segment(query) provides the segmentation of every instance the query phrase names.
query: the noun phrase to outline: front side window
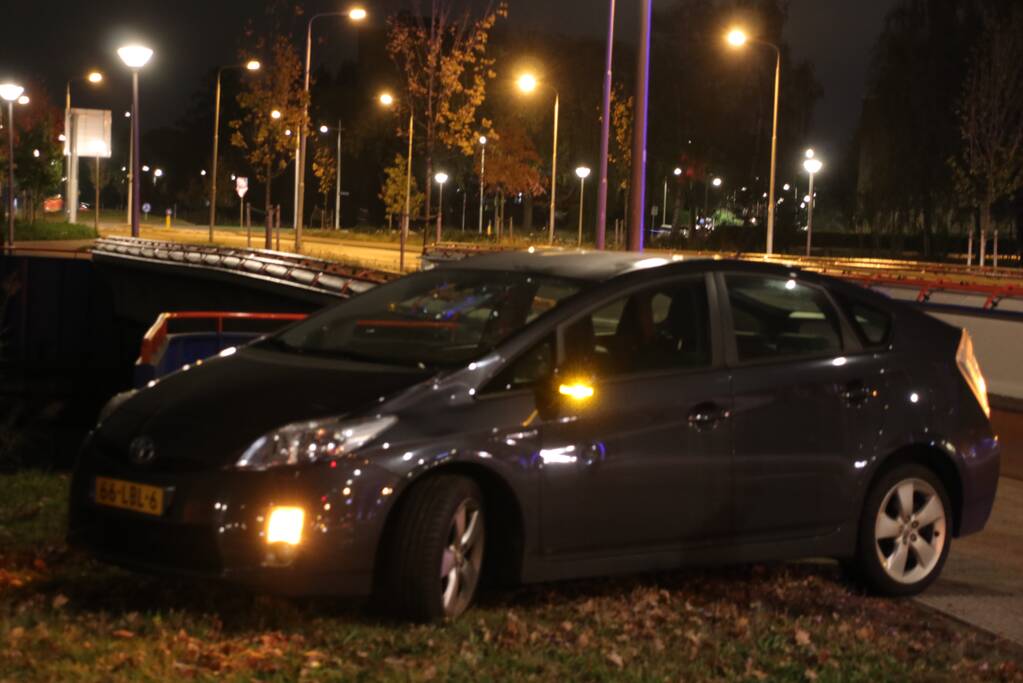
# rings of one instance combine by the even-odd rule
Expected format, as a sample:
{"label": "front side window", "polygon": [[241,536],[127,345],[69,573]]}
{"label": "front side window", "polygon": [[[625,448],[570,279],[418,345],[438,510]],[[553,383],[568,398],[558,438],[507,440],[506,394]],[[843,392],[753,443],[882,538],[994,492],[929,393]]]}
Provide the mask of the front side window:
{"label": "front side window", "polygon": [[418,367],[455,367],[479,358],[531,322],[581,290],[582,283],[526,273],[440,269],[411,276],[374,289],[350,301],[330,309],[269,339],[266,343],[276,348],[297,353],[342,357],[371,362]]}
{"label": "front side window", "polygon": [[822,290],[802,283],[795,279],[769,276],[741,275],[725,275],[733,321],[736,346],[740,362],[748,362],[776,358],[807,357],[842,353],[842,340],[839,319],[832,305]]}
{"label": "front side window", "polygon": [[562,334],[566,368],[584,370],[597,378],[610,378],[645,372],[701,369],[711,365],[710,317],[705,278],[700,276],[643,290],[608,304],[566,327]]}

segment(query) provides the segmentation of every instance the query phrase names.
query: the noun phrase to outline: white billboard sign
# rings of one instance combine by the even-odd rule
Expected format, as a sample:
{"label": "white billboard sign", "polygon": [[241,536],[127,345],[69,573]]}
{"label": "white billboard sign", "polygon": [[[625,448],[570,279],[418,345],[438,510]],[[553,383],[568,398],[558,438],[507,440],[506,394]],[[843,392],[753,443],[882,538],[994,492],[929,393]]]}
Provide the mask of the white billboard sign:
{"label": "white billboard sign", "polygon": [[236,177],[236,192],[240,198],[244,198],[249,188],[249,182],[247,177]]}
{"label": "white billboard sign", "polygon": [[[112,138],[111,131],[112,115],[109,110],[81,109],[75,108],[70,110],[68,118],[65,122],[65,129],[68,133],[64,148],[65,157],[71,155],[72,137],[76,143],[75,155],[79,157],[93,157],[110,158],[112,151]],[[74,127],[71,125],[74,118]]]}

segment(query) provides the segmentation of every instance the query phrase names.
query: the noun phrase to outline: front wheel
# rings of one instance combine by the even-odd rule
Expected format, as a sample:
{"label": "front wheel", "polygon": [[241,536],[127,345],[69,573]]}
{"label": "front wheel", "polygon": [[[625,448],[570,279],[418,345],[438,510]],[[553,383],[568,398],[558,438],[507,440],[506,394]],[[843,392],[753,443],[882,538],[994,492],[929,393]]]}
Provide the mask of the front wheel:
{"label": "front wheel", "polygon": [[877,593],[890,596],[910,596],[922,592],[940,575],[951,546],[951,510],[946,491],[939,478],[930,470],[920,465],[911,464],[896,467],[879,479],[868,492],[860,524],[856,566],[859,576]]}
{"label": "front wheel", "polygon": [[485,541],[485,520],[482,494],[474,481],[463,476],[437,475],[417,484],[409,493],[396,512],[398,516],[385,543],[387,547],[381,572],[380,597],[401,616],[418,621],[428,622],[459,617],[471,606],[480,581]]}

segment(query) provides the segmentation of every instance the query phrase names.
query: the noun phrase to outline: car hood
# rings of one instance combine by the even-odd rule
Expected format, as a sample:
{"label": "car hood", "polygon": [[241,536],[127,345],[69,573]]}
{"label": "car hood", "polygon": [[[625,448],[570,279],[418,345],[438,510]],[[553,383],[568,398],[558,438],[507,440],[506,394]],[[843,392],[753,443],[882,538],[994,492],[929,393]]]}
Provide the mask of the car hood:
{"label": "car hood", "polygon": [[219,467],[236,462],[242,451],[260,436],[288,423],[365,412],[386,398],[430,378],[434,373],[422,370],[376,365],[248,348],[229,357],[219,358],[175,373],[136,393],[103,421],[96,434],[97,440],[126,459],[131,441],[144,436],[151,440],[156,452],[155,464],[169,469]]}

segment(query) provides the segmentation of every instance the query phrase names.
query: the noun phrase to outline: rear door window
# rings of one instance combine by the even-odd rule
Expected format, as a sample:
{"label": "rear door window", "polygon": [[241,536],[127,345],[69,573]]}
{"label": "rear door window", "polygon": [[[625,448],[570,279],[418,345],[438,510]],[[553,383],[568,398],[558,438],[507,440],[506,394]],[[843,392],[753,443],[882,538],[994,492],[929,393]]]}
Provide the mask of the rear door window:
{"label": "rear door window", "polygon": [[772,276],[729,274],[725,276],[733,321],[733,330],[739,362],[753,362],[773,359],[823,356],[842,353],[843,345],[839,317],[829,299],[821,289],[800,282],[796,279]]}

